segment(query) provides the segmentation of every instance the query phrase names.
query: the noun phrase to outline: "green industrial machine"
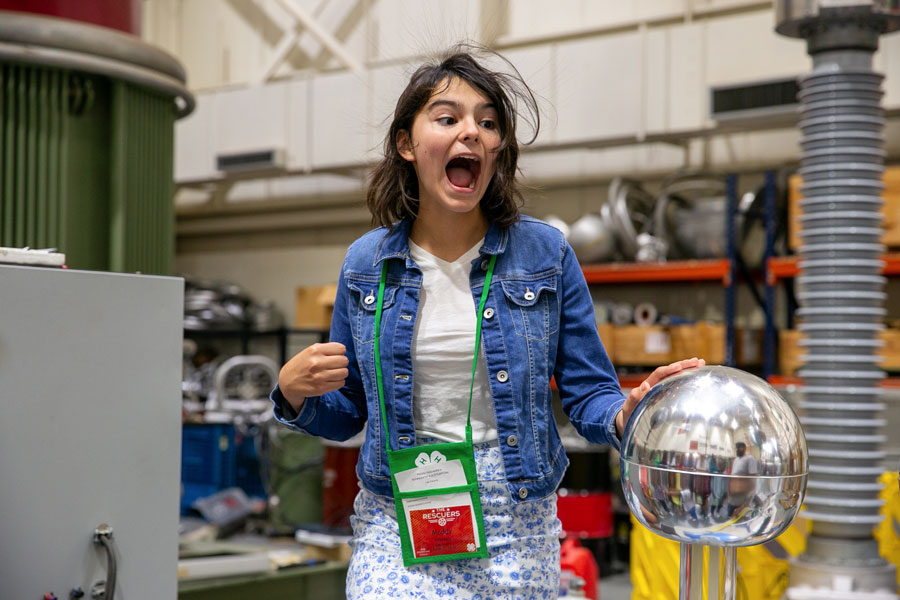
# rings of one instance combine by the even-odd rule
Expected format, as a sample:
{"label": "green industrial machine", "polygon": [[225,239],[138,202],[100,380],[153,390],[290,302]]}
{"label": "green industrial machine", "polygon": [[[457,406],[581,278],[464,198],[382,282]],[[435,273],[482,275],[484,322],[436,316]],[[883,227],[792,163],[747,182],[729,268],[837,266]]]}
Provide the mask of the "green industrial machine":
{"label": "green industrial machine", "polygon": [[65,19],[0,11],[0,247],[55,248],[66,255],[68,266],[79,269],[172,274],[174,257],[173,154],[175,120],[193,110],[193,99],[184,87],[185,73],[176,59],[134,36]]}

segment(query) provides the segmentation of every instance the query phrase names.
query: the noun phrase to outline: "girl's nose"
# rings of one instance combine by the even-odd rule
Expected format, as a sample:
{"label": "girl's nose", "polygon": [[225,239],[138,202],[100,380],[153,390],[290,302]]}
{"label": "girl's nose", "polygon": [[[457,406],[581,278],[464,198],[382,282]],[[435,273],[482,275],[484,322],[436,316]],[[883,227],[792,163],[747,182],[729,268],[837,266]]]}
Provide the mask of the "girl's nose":
{"label": "girl's nose", "polygon": [[467,142],[472,141],[478,141],[478,128],[474,120],[466,119],[462,122],[462,129],[461,127],[460,137],[462,140]]}

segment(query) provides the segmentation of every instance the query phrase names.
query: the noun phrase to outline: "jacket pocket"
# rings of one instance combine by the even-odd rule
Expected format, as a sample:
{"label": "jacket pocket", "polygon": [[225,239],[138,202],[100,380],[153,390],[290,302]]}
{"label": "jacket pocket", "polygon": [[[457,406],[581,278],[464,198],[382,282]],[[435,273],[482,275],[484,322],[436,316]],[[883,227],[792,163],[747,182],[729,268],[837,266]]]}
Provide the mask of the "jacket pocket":
{"label": "jacket pocket", "polygon": [[547,278],[535,280],[502,280],[501,284],[516,334],[527,339],[540,340],[545,340],[558,331],[559,323],[559,303],[557,293],[557,278],[553,276]]}
{"label": "jacket pocket", "polygon": [[[351,322],[351,330],[354,340],[359,343],[370,343],[374,342],[375,317],[377,306],[378,283],[348,280],[347,284],[349,291],[349,298]],[[398,286],[385,285],[384,293],[381,328],[382,334],[385,328],[385,323],[388,319],[388,312],[394,303]]]}

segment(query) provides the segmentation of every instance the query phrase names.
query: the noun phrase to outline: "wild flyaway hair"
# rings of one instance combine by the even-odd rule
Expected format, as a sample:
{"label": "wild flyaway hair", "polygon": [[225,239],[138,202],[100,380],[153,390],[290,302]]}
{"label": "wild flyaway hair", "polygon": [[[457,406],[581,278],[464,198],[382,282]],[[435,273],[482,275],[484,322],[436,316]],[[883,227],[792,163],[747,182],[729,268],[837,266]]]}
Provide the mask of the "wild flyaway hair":
{"label": "wild flyaway hair", "polygon": [[[486,49],[459,45],[437,60],[424,64],[413,73],[407,86],[398,99],[391,124],[383,144],[384,157],[375,167],[370,177],[366,200],[374,225],[391,228],[395,222],[407,218],[415,218],[418,212],[418,180],[413,165],[399,154],[398,141],[401,132],[410,133],[416,116],[434,94],[446,89],[454,78],[464,81],[488,98],[497,112],[501,141],[497,149],[495,173],[481,201],[481,209],[489,221],[506,228],[518,220],[520,207],[524,201],[516,180],[519,145],[515,130],[520,113],[532,125],[533,135],[525,144],[531,144],[537,136],[540,124],[540,116],[534,95],[513,65],[501,55]],[[491,70],[480,62],[475,53],[498,58],[509,68],[508,72]]]}

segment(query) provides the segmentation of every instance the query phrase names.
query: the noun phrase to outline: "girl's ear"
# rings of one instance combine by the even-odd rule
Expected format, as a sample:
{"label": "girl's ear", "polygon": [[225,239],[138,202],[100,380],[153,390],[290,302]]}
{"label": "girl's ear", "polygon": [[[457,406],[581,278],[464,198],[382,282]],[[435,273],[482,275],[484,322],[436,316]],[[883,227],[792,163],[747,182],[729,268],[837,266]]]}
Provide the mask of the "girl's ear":
{"label": "girl's ear", "polygon": [[415,155],[414,155],[412,142],[408,131],[404,130],[400,130],[397,135],[396,143],[398,151],[401,157],[410,162],[415,162]]}

